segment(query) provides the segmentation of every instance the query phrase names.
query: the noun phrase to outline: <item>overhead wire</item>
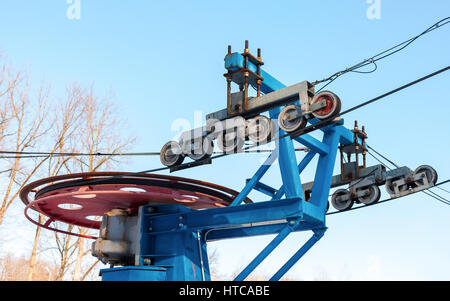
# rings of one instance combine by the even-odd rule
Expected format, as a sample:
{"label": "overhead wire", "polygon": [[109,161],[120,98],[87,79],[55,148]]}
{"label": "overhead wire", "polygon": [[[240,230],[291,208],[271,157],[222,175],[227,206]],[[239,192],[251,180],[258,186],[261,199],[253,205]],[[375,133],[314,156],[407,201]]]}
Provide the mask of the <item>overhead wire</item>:
{"label": "overhead wire", "polygon": [[429,189],[421,191],[426,194],[431,197],[432,197],[441,202],[445,204],[450,205],[450,201],[446,199]]}
{"label": "overhead wire", "polygon": [[[71,157],[86,156],[159,156],[160,152],[133,153],[62,153],[40,152],[25,152],[3,151],[0,150],[0,154],[11,154],[11,156],[0,156],[0,159],[12,159],[35,158],[45,158],[50,156],[53,157],[68,157],[73,156]],[[243,153],[260,153],[271,152],[274,150],[268,149],[262,149],[252,150],[248,150]],[[297,152],[303,151],[307,151],[310,149],[303,147],[293,149]],[[213,154],[221,154],[224,152],[213,152]]]}
{"label": "overhead wire", "polygon": [[[438,21],[421,33],[413,37],[394,46],[379,53],[352,66],[339,71],[321,80],[317,80],[312,84],[317,85],[321,83],[326,83],[316,92],[319,92],[338,78],[345,74],[349,72],[362,73],[372,73],[376,71],[378,67],[376,63],[378,61],[386,58],[404,49],[421,37],[449,23],[450,23],[450,17],[446,17]],[[369,71],[359,71],[359,69],[370,64],[374,64],[374,69]]]}
{"label": "overhead wire", "polygon": [[[394,89],[387,92],[369,100],[352,107],[338,114],[334,118],[342,116],[351,112],[367,105],[373,103],[407,88],[417,84],[432,77],[449,70],[450,66],[445,67],[427,75]],[[298,136],[303,134],[329,125],[332,120],[323,120],[308,126],[304,128],[291,133],[286,134],[279,139],[289,136]]]}
{"label": "overhead wire", "polygon": [[[312,84],[316,85],[323,82],[329,81],[326,85],[321,88],[318,92],[326,86],[342,75],[349,72],[364,73],[371,73],[377,70],[377,65],[375,62],[385,58],[404,49],[420,37],[449,23],[450,23],[450,17],[447,17],[440,20],[428,28],[420,34],[379,53],[353,66],[337,72],[326,78],[321,80],[317,80]],[[26,152],[4,151],[0,150],[0,154],[14,155],[26,155],[19,158],[40,158],[50,156],[143,156],[160,155],[159,152],[126,153],[74,153],[36,152]],[[415,81],[398,88],[365,103],[363,103],[339,114],[339,116],[343,115],[359,108],[367,104],[387,96],[416,83]],[[417,82],[421,81],[447,70],[450,67],[447,67],[429,75],[423,78],[418,79]],[[369,64],[374,64],[374,69],[369,71],[362,71],[356,70]],[[17,158],[20,156],[0,156],[0,159],[6,159]],[[310,129],[315,129],[322,125],[319,123],[310,126]]]}
{"label": "overhead wire", "polygon": [[436,187],[439,189],[445,192],[450,194],[450,191],[447,190],[441,187]]}
{"label": "overhead wire", "polygon": [[[321,80],[317,80],[312,84],[316,85],[323,82],[330,81],[316,93],[323,89],[326,86],[342,75],[349,72],[362,73],[366,74],[376,71],[378,67],[375,62],[385,58],[404,49],[420,37],[449,23],[450,23],[450,17],[446,17],[435,23],[420,34],[379,53],[351,67],[341,70],[326,78]],[[143,156],[160,155],[159,152],[126,153],[75,153],[77,152],[69,153],[41,152],[24,152],[4,151],[0,150],[0,154],[5,154],[28,155],[20,157],[23,158],[45,157],[49,155],[54,156]],[[370,64],[374,64],[374,69],[369,71],[362,71],[356,70]],[[342,115],[358,108],[360,108],[356,106],[347,111],[341,113],[340,115]],[[1,158],[16,158],[19,156],[9,156],[11,157],[2,156]],[[432,76],[435,74],[431,74],[428,76]],[[398,89],[402,89],[405,87],[401,87]],[[381,95],[380,98],[385,96]],[[359,106],[365,105],[364,103]],[[409,84],[415,84],[413,82]],[[394,94],[396,91],[392,91]],[[375,99],[371,101],[377,101]],[[420,81],[424,79],[419,79]]]}
{"label": "overhead wire", "polygon": [[[393,94],[427,79],[437,75],[450,69],[450,65],[446,67],[441,69],[426,76],[395,89],[381,95],[363,103],[353,107],[337,115],[341,116],[349,112],[379,100],[383,98]],[[328,120],[320,121],[315,124],[308,126],[300,131],[275,137],[272,142],[282,139],[289,136],[298,136],[321,128],[331,124],[334,119],[332,120]],[[116,175],[108,177],[108,179],[121,178],[127,176],[140,175],[138,174],[151,173],[166,170],[170,170],[170,167],[161,167],[159,168],[151,169],[135,172],[126,173],[121,175]],[[235,153],[223,153],[216,155],[212,156],[208,159],[212,160],[230,155]],[[259,145],[255,143],[244,148],[242,152],[247,152],[252,149]],[[189,162],[177,166],[182,168],[193,164]]]}
{"label": "overhead wire", "polygon": [[[329,81],[324,87],[342,75],[348,72],[369,73],[374,72],[377,67],[375,62],[391,55],[405,48],[421,36],[430,32],[450,22],[450,17],[447,17],[434,24],[422,33],[414,37],[376,55],[353,66],[342,71],[337,72],[333,75],[323,80],[317,81],[313,84]],[[85,153],[55,153],[21,152],[0,151],[0,154],[14,154],[17,156],[0,156],[0,159],[5,158],[35,158],[41,156],[47,156],[51,155],[56,156],[130,156],[153,155],[159,155],[159,152],[145,153],[113,153],[109,154],[103,153],[97,153],[93,154]],[[340,113],[334,117],[339,117],[374,102],[393,94],[427,79],[449,70],[450,66],[448,66],[437,71],[381,95],[355,106]],[[288,136],[298,136],[321,128],[331,124],[334,120],[323,120],[302,129],[296,132],[283,135],[276,138],[277,141]],[[122,177],[124,176],[155,172],[170,169],[170,167],[162,167],[160,168],[152,169],[136,172],[132,172],[121,175],[111,176],[111,178]],[[357,69],[369,64],[374,64],[375,68],[370,71],[358,71]],[[209,157],[211,160],[229,155],[229,153],[224,153]],[[258,145],[251,145],[243,149],[247,152]],[[186,163],[181,165],[181,166],[190,164],[191,163]],[[395,49],[401,46],[401,48]],[[394,51],[390,53],[389,51]],[[262,151],[254,151],[258,152]]]}
{"label": "overhead wire", "polygon": [[[413,85],[437,75],[450,69],[450,66],[448,66],[439,70],[400,87],[383,94],[363,103],[353,107],[337,115],[341,116],[349,112],[379,100],[383,98],[393,94]],[[278,140],[282,139],[289,136],[299,136],[301,135],[329,125],[334,121],[332,120],[324,120],[311,125],[297,132],[292,133],[279,136],[273,139],[272,142]],[[131,176],[145,173],[149,173],[161,171],[170,169],[170,167],[162,167],[160,168],[150,169],[137,172],[132,172],[120,175],[111,176],[110,178],[120,178],[126,176]],[[224,153],[209,157],[211,160],[227,156],[232,153]],[[258,146],[257,144],[253,144],[255,145],[250,145],[244,148],[243,151],[247,151]],[[192,163],[185,163],[178,166],[183,167],[190,165]]]}
{"label": "overhead wire", "polygon": [[7,156],[0,156],[0,159],[4,159],[27,158],[43,158],[51,156],[52,157],[63,157],[94,156],[146,156],[159,155],[159,152],[153,152],[131,153],[100,153],[102,152],[94,153],[68,153],[70,152],[65,153],[45,152],[34,152],[12,151],[6,151],[0,150],[0,154],[3,154]]}
{"label": "overhead wire", "polygon": [[[0,154],[7,154],[26,155],[22,158],[46,157],[50,155],[57,156],[130,156],[153,155],[159,155],[159,152],[135,153],[61,153],[39,152],[26,152],[4,151],[0,150]],[[389,91],[383,94],[348,109],[336,115],[334,118],[342,116],[369,104],[375,102],[409,87],[449,70],[450,66],[448,66],[415,80],[395,89]],[[308,126],[295,132],[289,133],[278,137],[277,141],[288,136],[299,136],[329,125],[334,120],[323,120]],[[21,156],[0,156],[0,159],[23,157]],[[251,146],[246,148],[248,151],[256,146]],[[219,155],[220,158],[223,155]]]}

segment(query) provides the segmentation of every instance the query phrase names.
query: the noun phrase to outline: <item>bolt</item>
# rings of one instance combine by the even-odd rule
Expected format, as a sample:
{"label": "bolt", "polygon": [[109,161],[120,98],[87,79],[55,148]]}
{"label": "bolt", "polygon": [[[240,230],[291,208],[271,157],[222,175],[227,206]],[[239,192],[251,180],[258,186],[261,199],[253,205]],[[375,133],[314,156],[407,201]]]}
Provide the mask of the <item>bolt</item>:
{"label": "bolt", "polygon": [[150,228],[149,226],[148,231],[152,231],[153,230],[151,226]]}
{"label": "bolt", "polygon": [[151,263],[151,259],[149,258],[144,258],[143,260],[145,264],[150,265]]}

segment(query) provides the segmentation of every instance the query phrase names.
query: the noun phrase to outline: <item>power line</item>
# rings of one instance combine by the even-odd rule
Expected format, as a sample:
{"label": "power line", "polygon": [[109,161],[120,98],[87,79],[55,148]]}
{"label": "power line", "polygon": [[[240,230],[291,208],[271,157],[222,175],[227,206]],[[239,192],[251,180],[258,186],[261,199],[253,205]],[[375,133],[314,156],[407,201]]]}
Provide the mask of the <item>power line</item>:
{"label": "power line", "polygon": [[[382,99],[382,98],[395,93],[401,90],[411,86],[431,77],[448,70],[450,66],[449,66],[412,82],[401,87],[386,93],[362,104],[356,106],[342,113],[337,115],[340,116],[361,107],[378,100]],[[332,123],[334,120],[324,120],[309,126],[301,130],[280,136],[271,140],[274,141],[279,140],[286,137],[291,136],[298,136],[315,130],[326,126]],[[132,176],[138,174],[145,173],[149,173],[156,172],[164,170],[169,170],[171,167],[160,167],[162,168],[151,169],[138,172],[133,172],[117,176],[110,176],[111,179],[115,178],[119,178],[125,176]],[[230,155],[227,152],[222,154],[210,157],[211,160]],[[259,146],[256,144],[248,146],[243,150],[247,151],[257,146]],[[191,164],[190,162],[179,165],[180,168],[185,167]]]}
{"label": "power line", "polygon": [[[422,36],[431,32],[449,23],[450,23],[450,17],[447,17],[437,22],[418,35],[411,38],[388,49],[381,52],[352,66],[337,72],[328,77],[321,80],[317,80],[312,84],[316,85],[321,83],[328,82],[317,91],[318,93],[338,78],[343,75],[349,72],[364,73],[371,73],[376,71],[378,67],[376,62],[392,55],[399,52],[407,47],[412,43]],[[369,71],[359,71],[357,70],[363,67],[370,64],[374,64],[374,69]]]}
{"label": "power line", "polygon": [[[26,155],[24,156],[6,156],[0,157],[0,159],[7,159],[20,157],[25,158],[32,158],[52,156],[135,156],[160,155],[160,152],[132,153],[62,153],[38,152],[26,152],[4,151],[0,151],[0,154],[7,154]],[[344,111],[335,116],[335,118],[346,114],[391,95],[425,80],[447,71],[450,69],[450,65],[443,68],[395,89],[378,96]],[[288,136],[298,136],[321,128],[331,124],[333,120],[323,120],[316,123],[294,132],[280,136],[275,140],[278,140]],[[259,145],[252,145],[246,149],[250,149]]]}
{"label": "power line", "polygon": [[390,95],[398,92],[404,89],[414,85],[420,82],[437,75],[450,69],[450,65],[446,67],[441,69],[411,82],[400,87],[383,94],[368,101],[364,102],[345,111],[339,114],[339,116],[341,116],[348,113],[367,105],[374,102],[386,97]]}
{"label": "power line", "polygon": [[[316,85],[323,82],[330,81],[325,85],[319,91],[339,77],[346,73],[350,72],[363,73],[371,73],[377,70],[377,66],[375,62],[385,58],[404,49],[420,37],[449,23],[450,23],[450,17],[447,17],[435,23],[420,34],[379,53],[353,66],[337,72],[330,76],[324,79],[315,81],[314,84]],[[48,155],[55,156],[145,156],[160,155],[159,152],[126,153],[75,153],[65,152],[67,153],[47,152],[24,152],[4,151],[0,151],[0,154],[6,154],[27,155],[20,158],[36,158],[50,156]],[[339,114],[340,116],[357,109],[365,105],[387,96],[405,88],[409,86],[433,76],[437,74],[448,70],[449,66],[427,76],[410,83],[397,89],[380,96],[365,103],[363,103]],[[370,64],[374,64],[374,69],[369,71],[360,71],[356,70]],[[19,156],[2,156],[1,158],[16,158]],[[310,128],[321,126],[317,124],[312,126]]]}
{"label": "power line", "polygon": [[13,155],[17,156],[0,156],[1,159],[22,158],[44,158],[50,156],[54,157],[63,156],[146,156],[159,155],[159,152],[152,152],[130,153],[100,153],[102,152],[94,153],[80,153],[62,152],[64,153],[56,152],[28,152],[20,151],[22,152],[12,151],[8,151],[0,150],[0,154]]}
{"label": "power line", "polygon": [[[432,77],[449,70],[450,66],[441,69],[400,87],[390,91],[358,105],[338,114],[335,118],[343,115],[388,96],[407,88]],[[276,138],[273,141],[279,140],[289,136],[294,137],[302,135],[329,125],[333,122],[334,118],[331,120],[323,120],[311,125],[304,128],[298,131],[283,135]],[[150,173],[170,169],[170,167],[160,167],[162,168],[151,169],[138,172],[133,172],[121,175],[116,176],[112,176],[109,178],[119,178],[125,176],[130,176],[138,174],[146,173]],[[224,153],[214,156],[210,157],[211,160],[229,155],[229,153]],[[102,155],[102,153],[92,154],[73,153],[72,155],[83,155],[87,156]],[[247,153],[251,149],[259,145],[255,144],[249,146],[244,149]],[[180,167],[187,166],[192,163],[186,163],[179,166]],[[126,154],[110,154],[113,155],[128,155]],[[0,153],[6,153],[6,151],[0,151]],[[144,153],[133,153],[138,154],[142,155]],[[18,153],[16,152],[9,152],[12,153]],[[47,156],[50,153],[46,153]],[[65,153],[59,153],[62,155]]]}
{"label": "power line", "polygon": [[[395,167],[398,168],[398,166],[393,162],[379,153],[371,147],[368,145],[366,145],[368,149],[372,150],[374,152],[385,160],[391,164]],[[368,152],[371,156],[375,158],[375,156],[369,152]],[[380,162],[378,159],[377,160]]]}
{"label": "power line", "polygon": [[[339,117],[358,109],[362,107],[372,103],[380,100],[386,97],[396,93],[402,90],[419,83],[425,80],[447,71],[450,69],[450,65],[441,69],[422,77],[390,91],[357,105],[342,112],[334,117]],[[311,125],[304,128],[280,137],[279,139],[283,138],[287,136],[297,136],[319,129],[328,125],[333,121],[331,120],[323,120]]]}
{"label": "power line", "polygon": [[[410,83],[379,96],[347,110],[337,115],[342,117],[342,115],[366,105],[379,100],[389,95],[393,94],[397,92],[420,82],[431,77],[446,71],[450,69],[450,65],[444,68]],[[278,137],[273,139],[273,142],[279,140],[288,136],[298,136],[315,130],[326,126],[332,123],[334,120],[324,120],[309,126],[305,128],[300,131],[284,135]],[[132,172],[120,175],[112,176],[107,179],[111,179],[120,178],[126,176],[131,176],[146,173],[151,173],[170,169],[170,167],[159,167],[161,168],[150,169],[137,172]],[[224,157],[230,154],[224,153],[214,156],[210,157],[210,160]],[[253,148],[258,146],[258,144],[254,144],[247,147],[243,150],[248,151]],[[191,162],[179,165],[180,168],[190,166]],[[102,179],[98,181],[105,180]]]}
{"label": "power line", "polygon": [[441,187],[436,187],[439,189],[445,192],[450,194],[450,191],[447,190]]}
{"label": "power line", "polygon": [[436,193],[434,191],[430,190],[425,191],[425,190],[422,192],[428,195],[445,204],[450,205],[450,201],[449,201]]}
{"label": "power line", "polygon": [[[0,151],[0,154],[12,154],[16,156],[0,156],[0,159],[12,159],[35,158],[58,157],[64,157],[71,156],[75,157],[82,156],[159,156],[161,152],[154,152],[132,153],[61,153],[39,152],[24,152],[4,151]],[[264,149],[250,150],[250,149],[241,153],[262,153],[273,152],[273,149]],[[309,151],[309,149],[305,147],[294,148],[295,152],[305,151]],[[223,154],[223,152],[213,152],[213,154]]]}
{"label": "power line", "polygon": [[383,166],[389,169],[390,169],[389,167],[384,164],[384,162],[383,162],[369,151],[366,153],[368,154]]}

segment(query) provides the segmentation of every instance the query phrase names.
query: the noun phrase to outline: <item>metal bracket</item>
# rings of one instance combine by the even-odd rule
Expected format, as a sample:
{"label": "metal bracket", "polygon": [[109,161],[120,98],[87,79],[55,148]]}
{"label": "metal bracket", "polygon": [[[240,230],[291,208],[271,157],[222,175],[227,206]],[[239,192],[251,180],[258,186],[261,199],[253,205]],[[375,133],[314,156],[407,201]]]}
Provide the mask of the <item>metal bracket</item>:
{"label": "metal bracket", "polygon": [[170,171],[170,173],[177,171],[194,167],[204,165],[210,164],[212,163],[212,159],[210,157],[203,160],[195,161],[194,161],[176,166],[174,166],[169,169]]}
{"label": "metal bracket", "polygon": [[309,103],[314,93],[312,84],[306,81],[305,81],[286,87],[258,97],[251,98],[248,104],[248,110],[240,114],[228,114],[227,109],[220,110],[206,115],[206,120],[214,119],[217,120],[222,120],[239,115],[248,118],[256,115],[276,107],[288,104],[298,100],[301,102]]}
{"label": "metal bracket", "polygon": [[[429,188],[433,186],[432,183],[429,183],[425,172],[421,172],[421,173],[416,174],[411,178],[413,179],[402,178],[398,180],[392,182],[393,188],[395,193],[390,197],[400,197]],[[413,182],[418,186],[414,187],[410,187],[410,185]],[[419,180],[424,182],[423,183],[422,185],[417,185],[417,184]]]}

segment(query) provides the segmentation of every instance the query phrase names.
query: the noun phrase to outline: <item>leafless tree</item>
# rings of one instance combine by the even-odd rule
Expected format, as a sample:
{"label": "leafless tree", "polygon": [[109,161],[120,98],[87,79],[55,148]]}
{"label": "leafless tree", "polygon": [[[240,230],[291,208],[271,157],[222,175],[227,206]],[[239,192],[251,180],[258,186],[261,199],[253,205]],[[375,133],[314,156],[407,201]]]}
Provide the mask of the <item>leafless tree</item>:
{"label": "leafless tree", "polygon": [[[67,136],[67,141],[61,144],[61,152],[98,154],[99,153],[114,154],[121,153],[134,142],[135,138],[121,134],[122,123],[117,117],[117,112],[110,97],[100,98],[96,96],[92,87],[84,88],[75,83],[68,90],[68,99],[74,100],[78,107],[80,113],[76,119],[78,123],[74,132]],[[62,279],[71,269],[73,281],[85,280],[99,261],[95,260],[85,260],[85,256],[91,252],[85,238],[79,237],[75,238],[70,236],[55,233],[55,240],[58,252],[60,272],[57,279]],[[50,174],[55,175],[63,171],[68,173],[83,172],[93,172],[111,168],[119,162],[111,155],[99,156],[75,156],[65,160],[58,157]],[[74,232],[84,235],[92,234],[90,229],[66,225],[65,231]]]}
{"label": "leafless tree", "polygon": [[5,215],[12,203],[17,197],[20,190],[33,176],[48,158],[46,157],[23,164],[21,153],[34,149],[43,139],[49,129],[47,121],[48,98],[49,88],[43,85],[38,89],[37,93],[32,93],[27,76],[22,72],[15,72],[10,68],[2,67],[0,78],[0,100],[1,108],[0,145],[3,147],[7,145],[12,154],[6,155],[2,154],[1,172],[7,179],[6,187],[0,198],[0,224],[2,223]]}
{"label": "leafless tree", "polygon": [[[57,103],[53,110],[54,116],[51,125],[51,130],[48,135],[53,143],[52,153],[59,152],[74,152],[74,149],[67,150],[66,145],[70,145],[71,140],[79,133],[77,132],[81,122],[81,117],[83,113],[83,104],[80,100],[81,93],[79,86],[72,86],[67,89],[67,96],[64,101]],[[75,157],[71,156],[58,156],[54,157],[50,156],[48,159],[46,176],[50,177],[55,176],[66,170],[65,165]],[[31,280],[33,276],[41,231],[41,227],[36,227],[32,251],[30,257],[27,280]],[[70,251],[65,250],[59,253],[61,257],[60,265],[60,269],[58,273],[58,278],[62,278],[67,268],[67,264],[65,257]],[[67,249],[70,245],[68,241],[61,242],[59,236],[54,236],[59,250],[60,248]],[[44,215],[38,214],[38,221],[41,225],[44,220]],[[66,237],[63,239],[70,239],[70,237]]]}
{"label": "leafless tree", "polygon": [[[123,152],[135,139],[123,136],[122,126],[110,96],[100,98],[96,96],[92,87],[85,88],[75,82],[68,87],[66,96],[63,100],[51,99],[49,87],[43,84],[35,90],[30,83],[28,75],[21,71],[16,72],[0,57],[0,150],[9,152],[0,154],[0,175],[4,181],[0,193],[0,224],[2,224],[5,215],[22,188],[34,178],[77,172],[91,172],[113,168],[119,161],[110,156],[57,156],[57,152],[79,153],[79,152],[95,154],[100,152],[113,154]],[[83,260],[89,252],[85,239],[55,233],[53,241],[58,259],[58,271],[52,273],[54,279],[61,280],[71,272],[73,280],[85,280],[98,262]],[[33,245],[24,279],[33,280],[40,262],[38,253],[47,249],[40,250],[41,228],[37,227],[34,234]],[[45,151],[46,155],[25,160],[25,152]],[[69,225],[58,225],[85,235],[89,230]],[[40,222],[44,221],[44,216],[38,214],[37,218]]]}
{"label": "leafless tree", "polygon": [[[26,279],[27,275],[26,276],[27,270],[22,268],[28,263],[28,259],[24,257],[16,258],[12,254],[8,253],[4,257],[0,258],[0,281],[20,281]],[[48,262],[42,260],[38,260],[35,265],[35,272],[31,280],[36,281],[49,281],[54,280],[57,273],[57,267]]]}
{"label": "leafless tree", "polygon": [[217,249],[218,248],[214,248],[210,247],[208,251],[208,260],[210,272],[210,276],[212,281],[221,280],[223,276],[219,275],[218,269],[219,255]]}

